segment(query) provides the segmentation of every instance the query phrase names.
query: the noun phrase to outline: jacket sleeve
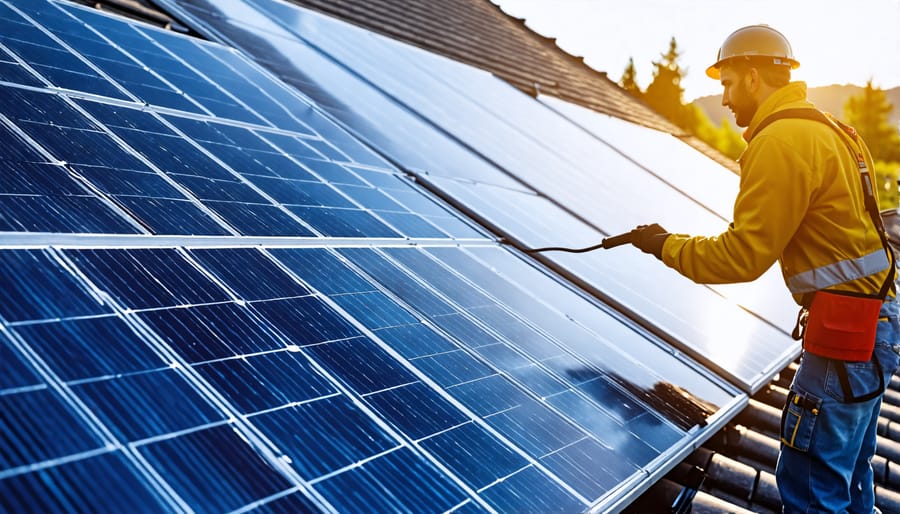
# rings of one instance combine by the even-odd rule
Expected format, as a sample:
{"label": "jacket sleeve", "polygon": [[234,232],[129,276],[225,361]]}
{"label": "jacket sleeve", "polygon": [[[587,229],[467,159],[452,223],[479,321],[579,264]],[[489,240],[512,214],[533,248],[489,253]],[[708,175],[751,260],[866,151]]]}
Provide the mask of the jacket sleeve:
{"label": "jacket sleeve", "polygon": [[724,233],[713,237],[691,236],[675,234],[666,240],[662,253],[663,262],[695,282],[708,284],[752,281],[761,275],[777,261],[803,219],[808,208],[815,186],[810,167],[788,144],[771,136],[761,135],[755,138],[742,157],[742,166],[739,192],[734,205],[733,222]]}

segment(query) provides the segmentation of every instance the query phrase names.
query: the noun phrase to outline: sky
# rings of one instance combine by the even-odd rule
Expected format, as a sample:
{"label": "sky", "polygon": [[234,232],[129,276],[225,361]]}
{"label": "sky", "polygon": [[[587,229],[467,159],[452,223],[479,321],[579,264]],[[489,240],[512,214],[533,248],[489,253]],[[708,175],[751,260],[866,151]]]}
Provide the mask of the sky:
{"label": "sky", "polygon": [[801,65],[793,74],[793,79],[806,81],[810,87],[838,84],[865,85],[870,78],[876,87],[887,89],[900,86],[900,0],[679,0],[491,0],[510,15],[525,19],[529,28],[544,35],[557,38],[557,44],[568,53],[585,57],[586,64],[607,74],[615,83],[620,79],[630,57],[634,58],[640,88],[645,88],[652,80],[652,63],[668,50],[670,39],[674,36],[681,53],[679,64],[688,71],[682,82],[685,101],[712,94],[721,95],[721,85],[705,76],[705,69],[714,62],[719,46],[732,31],[746,25],[764,23],[782,32],[791,43],[794,55]]}

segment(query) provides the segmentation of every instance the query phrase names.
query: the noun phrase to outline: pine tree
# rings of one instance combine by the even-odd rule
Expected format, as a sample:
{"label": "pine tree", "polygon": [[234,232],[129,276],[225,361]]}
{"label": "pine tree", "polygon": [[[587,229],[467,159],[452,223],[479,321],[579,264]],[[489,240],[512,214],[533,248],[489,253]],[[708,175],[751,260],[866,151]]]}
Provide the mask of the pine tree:
{"label": "pine tree", "polygon": [[675,38],[672,36],[667,53],[661,55],[661,60],[652,62],[655,69],[653,73],[653,80],[644,93],[644,100],[654,109],[679,127],[687,129],[691,121],[684,107],[683,98],[684,89],[680,85],[684,73],[677,61],[680,56]]}
{"label": "pine tree", "polygon": [[628,64],[624,71],[619,83],[622,88],[633,96],[640,98],[643,94],[636,80],[637,72],[634,63],[633,58],[629,57]]}
{"label": "pine tree", "polygon": [[861,93],[850,98],[844,106],[844,110],[846,122],[855,128],[866,143],[876,161],[895,162],[900,162],[900,137],[897,127],[890,125],[889,116],[894,107],[888,101],[885,93],[882,89],[874,87],[871,78]]}

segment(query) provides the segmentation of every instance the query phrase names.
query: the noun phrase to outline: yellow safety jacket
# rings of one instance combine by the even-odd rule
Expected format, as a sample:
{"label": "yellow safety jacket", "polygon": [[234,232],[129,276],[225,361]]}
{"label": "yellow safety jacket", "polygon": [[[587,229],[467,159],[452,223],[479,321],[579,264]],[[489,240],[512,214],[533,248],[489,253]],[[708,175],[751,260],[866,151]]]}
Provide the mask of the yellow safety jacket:
{"label": "yellow safety jacket", "polygon": [[[872,160],[864,143],[837,132],[823,123],[805,119],[783,119],[766,126],[753,137],[739,160],[741,169],[740,188],[734,205],[733,222],[724,233],[714,237],[694,237],[675,233],[665,241],[662,251],[663,262],[695,282],[708,284],[753,281],[776,262],[780,263],[785,282],[798,304],[805,293],[825,289],[876,294],[886,279],[890,264],[877,230],[866,210],[857,160],[848,148],[847,141],[864,156],[870,174],[875,175]],[[807,99],[806,83],[793,82],[777,90],[760,105],[745,134],[753,134],[757,126],[770,114],[785,109],[814,107]]]}

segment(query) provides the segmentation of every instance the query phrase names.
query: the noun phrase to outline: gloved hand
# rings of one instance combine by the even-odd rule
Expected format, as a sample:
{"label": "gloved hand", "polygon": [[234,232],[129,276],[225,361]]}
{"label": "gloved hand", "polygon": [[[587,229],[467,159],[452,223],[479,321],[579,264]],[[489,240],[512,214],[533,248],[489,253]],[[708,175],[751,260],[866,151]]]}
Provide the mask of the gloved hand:
{"label": "gloved hand", "polygon": [[665,229],[658,224],[655,223],[651,225],[640,225],[632,231],[632,245],[646,253],[652,254],[658,259],[662,260],[662,249],[665,241],[670,235]]}

